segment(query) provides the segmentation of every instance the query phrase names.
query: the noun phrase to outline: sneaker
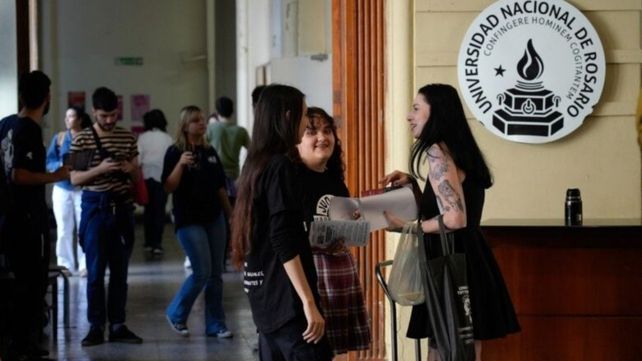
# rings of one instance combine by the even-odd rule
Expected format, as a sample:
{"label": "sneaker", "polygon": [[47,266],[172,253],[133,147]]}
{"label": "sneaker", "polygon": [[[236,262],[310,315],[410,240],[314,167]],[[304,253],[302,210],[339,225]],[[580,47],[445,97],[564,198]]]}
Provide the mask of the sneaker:
{"label": "sneaker", "polygon": [[162,248],[155,248],[152,250],[152,254],[155,255],[160,256],[164,254],[164,252]]}
{"label": "sneaker", "polygon": [[85,347],[93,346],[101,344],[104,342],[104,338],[103,331],[100,327],[96,327],[92,326],[89,331],[85,338],[82,340],[81,344],[84,348]]}
{"label": "sneaker", "polygon": [[227,329],[225,328],[223,328],[218,331],[214,333],[208,333],[207,336],[221,338],[229,338],[233,337],[233,333]]}
{"label": "sneaker", "polygon": [[176,323],[171,320],[169,316],[166,315],[166,318],[172,329],[174,331],[184,337],[186,337],[190,335],[189,329],[187,327],[184,323]]}
{"label": "sneaker", "polygon": [[144,251],[150,253],[153,251],[153,247],[151,246],[144,246]]}
{"label": "sneaker", "polygon": [[116,330],[111,330],[109,336],[109,342],[115,342],[135,344],[141,344],[144,340],[138,336],[128,329],[125,325],[122,325],[115,329]]}

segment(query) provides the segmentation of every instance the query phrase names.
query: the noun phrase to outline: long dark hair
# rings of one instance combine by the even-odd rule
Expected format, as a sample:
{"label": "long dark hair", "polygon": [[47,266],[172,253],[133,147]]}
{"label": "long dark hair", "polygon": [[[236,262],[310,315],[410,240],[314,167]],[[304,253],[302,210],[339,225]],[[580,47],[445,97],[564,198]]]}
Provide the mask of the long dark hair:
{"label": "long dark hair", "polygon": [[299,129],[303,111],[304,94],[296,88],[289,86],[276,84],[265,87],[255,109],[255,120],[252,133],[252,138],[245,163],[238,181],[238,191],[232,219],[232,234],[231,238],[232,252],[232,260],[237,268],[241,269],[245,257],[250,248],[250,243],[252,224],[253,203],[256,184],[259,177],[272,157],[277,154],[284,154],[294,161],[298,160],[298,154],[296,146],[299,142]]}
{"label": "long dark hair", "polygon": [[343,152],[341,142],[338,137],[336,124],[333,117],[332,117],[325,111],[321,108],[315,107],[309,107],[307,111],[307,115],[309,119],[309,128],[315,128],[315,118],[322,122],[321,125],[326,124],[331,128],[335,141],[334,150],[326,165],[328,171],[331,175],[345,181],[345,165],[342,158],[343,156]]}
{"label": "long dark hair", "polygon": [[165,116],[161,109],[152,109],[144,114],[143,117],[144,131],[148,131],[156,128],[164,132],[166,131],[167,121]]}
{"label": "long dark hair", "polygon": [[85,112],[83,108],[78,106],[70,106],[66,109],[69,110],[73,110],[76,114],[76,116],[80,119],[80,123],[79,125],[80,129],[84,129],[89,127],[93,124],[91,119],[89,115]]}
{"label": "long dark hair", "polygon": [[467,177],[474,179],[486,188],[492,187],[492,177],[483,155],[476,142],[466,119],[461,101],[455,88],[445,84],[428,84],[419,89],[418,93],[422,95],[430,106],[430,116],[423,129],[421,134],[412,147],[410,168],[413,176],[424,179],[420,172],[420,166],[425,156],[430,156],[426,151],[434,144],[444,143],[446,147],[456,166],[464,171]]}
{"label": "long dark hair", "polygon": [[83,108],[75,107],[71,107],[77,109],[77,113],[78,115],[81,119],[81,123],[80,125],[81,129],[84,129],[92,126],[93,122],[89,114],[82,109]]}

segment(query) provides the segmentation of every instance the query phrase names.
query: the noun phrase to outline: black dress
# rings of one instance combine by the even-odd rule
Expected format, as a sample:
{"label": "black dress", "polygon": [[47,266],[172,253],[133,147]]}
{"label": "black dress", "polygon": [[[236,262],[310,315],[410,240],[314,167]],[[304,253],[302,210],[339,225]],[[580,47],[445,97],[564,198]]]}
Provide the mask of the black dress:
{"label": "black dress", "polygon": [[[504,282],[502,275],[491,250],[481,232],[480,221],[484,202],[485,190],[481,185],[473,180],[467,178],[462,184],[466,206],[467,218],[467,227],[454,232],[456,252],[466,253],[467,272],[472,308],[474,339],[483,340],[498,338],[520,330],[511,299]],[[408,329],[407,336],[411,338],[424,338],[433,336],[425,304],[421,304],[413,307]],[[421,203],[421,211],[422,219],[431,219],[440,213],[437,204],[436,197],[430,184],[426,184]],[[441,248],[438,234],[424,234],[428,259],[441,255]]]}

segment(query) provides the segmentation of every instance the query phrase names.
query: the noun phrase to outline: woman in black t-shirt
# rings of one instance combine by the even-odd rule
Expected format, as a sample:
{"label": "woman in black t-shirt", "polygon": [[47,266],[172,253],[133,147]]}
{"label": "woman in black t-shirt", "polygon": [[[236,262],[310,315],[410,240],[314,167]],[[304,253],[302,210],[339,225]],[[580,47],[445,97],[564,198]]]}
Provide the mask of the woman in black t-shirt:
{"label": "woman in black t-shirt", "polygon": [[256,106],[253,138],[243,170],[239,179],[238,196],[234,210],[232,232],[233,261],[239,268],[244,267],[244,286],[250,302],[254,321],[259,333],[259,351],[261,360],[332,360],[332,353],[324,335],[325,322],[319,310],[319,299],[316,287],[316,274],[302,213],[301,201],[302,195],[293,161],[298,159],[296,145],[300,140],[307,123],[303,121],[306,111],[304,96],[300,91],[292,87],[281,85],[270,85],[264,89]]}
{"label": "woman in black t-shirt", "polygon": [[[371,339],[369,320],[364,300],[363,290],[359,280],[356,264],[349,250],[340,239],[323,239],[323,246],[313,246],[312,250],[318,277],[317,285],[319,290],[322,309],[326,322],[326,334],[335,355],[354,350],[369,349]],[[310,229],[313,222],[321,222],[329,220],[329,203],[333,196],[349,197],[349,193],[344,181],[344,169],[341,145],[336,133],[335,120],[320,108],[310,107],[307,112],[309,120],[301,142],[297,147],[302,161],[300,181],[305,187],[303,196],[304,218]]]}
{"label": "woman in black t-shirt", "polygon": [[206,123],[201,110],[195,106],[186,106],[182,111],[175,144],[167,150],[161,180],[166,191],[173,194],[173,209],[177,238],[191,262],[193,272],[185,281],[166,311],[167,318],[173,330],[183,336],[188,336],[187,319],[194,302],[204,288],[206,305],[205,310],[206,335],[225,338],[233,336],[226,326],[222,302],[223,282],[222,283],[223,261],[226,239],[226,229],[224,213],[230,215],[231,209],[225,186],[225,178],[218,154],[205,140]]}

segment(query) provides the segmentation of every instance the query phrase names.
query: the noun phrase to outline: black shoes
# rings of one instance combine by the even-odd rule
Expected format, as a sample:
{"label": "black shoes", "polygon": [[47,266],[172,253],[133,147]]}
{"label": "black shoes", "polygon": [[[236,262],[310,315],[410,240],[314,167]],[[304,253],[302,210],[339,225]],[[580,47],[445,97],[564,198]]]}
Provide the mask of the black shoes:
{"label": "black shoes", "polygon": [[104,343],[104,337],[102,328],[98,327],[92,326],[89,331],[85,338],[82,340],[81,345],[84,347],[86,347],[98,345]]}
{"label": "black shoes", "polygon": [[115,342],[135,344],[141,344],[144,340],[138,336],[131,331],[124,325],[121,325],[115,329],[111,329],[109,336],[109,342]]}
{"label": "black shoes", "polygon": [[158,246],[151,246],[147,245],[144,247],[144,251],[153,256],[162,256],[164,253],[164,251],[162,247]]}
{"label": "black shoes", "polygon": [[[137,336],[124,325],[121,325],[116,328],[111,330],[108,338],[109,342],[114,342],[136,344],[141,344],[143,341],[143,339]],[[101,327],[92,327],[86,337],[82,340],[81,345],[85,347],[93,346],[98,345],[104,343],[104,333]]]}

